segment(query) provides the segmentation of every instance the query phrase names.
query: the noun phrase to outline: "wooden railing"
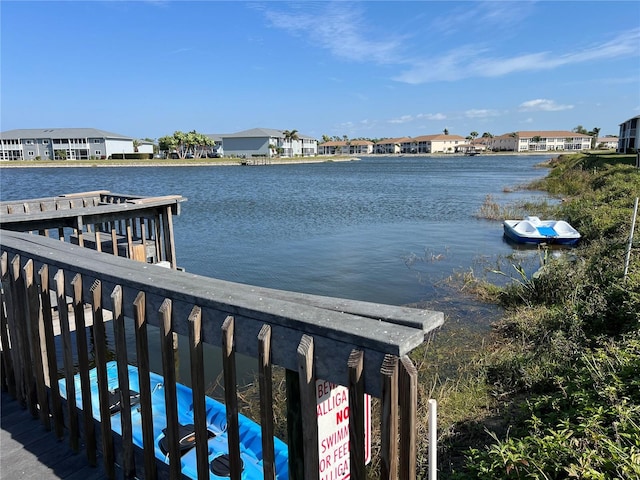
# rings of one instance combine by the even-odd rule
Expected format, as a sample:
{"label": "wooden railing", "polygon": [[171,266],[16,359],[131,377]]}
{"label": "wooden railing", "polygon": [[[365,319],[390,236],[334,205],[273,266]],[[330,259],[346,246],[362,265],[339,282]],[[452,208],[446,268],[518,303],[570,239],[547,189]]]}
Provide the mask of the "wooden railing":
{"label": "wooden railing", "polygon": [[[207,436],[204,415],[204,343],[222,347],[225,399],[228,425],[231,478],[240,478],[237,384],[234,357],[236,353],[258,359],[264,476],[274,479],[273,434],[272,366],[284,367],[287,386],[287,427],[290,479],[320,479],[315,383],[318,378],[349,387],[350,478],[366,479],[363,440],[365,435],[363,395],[369,394],[380,399],[380,478],[416,478],[416,445],[417,371],[407,354],[423,343],[426,334],[442,324],[443,313],[288,292],[232,283],[132,261],[81,248],[43,236],[0,230],[2,289],[2,381],[14,396],[49,428],[53,428],[52,442],[68,428],[71,447],[77,449],[83,441],[89,463],[94,464],[100,445],[108,477],[114,477],[116,464],[127,478],[180,478],[179,455],[171,455],[168,470],[154,457],[150,394],[143,380],[149,376],[148,325],[160,326],[162,366],[165,388],[169,445],[177,445],[174,345],[174,334],[188,336],[199,476],[209,477],[205,445]],[[106,328],[112,325],[123,405],[121,438],[112,434],[105,398]],[[125,404],[129,390],[127,367],[133,352],[127,352],[127,339],[135,339],[135,355],[140,381],[140,405],[145,449],[133,448],[130,417]],[[73,402],[63,402],[57,385],[60,374],[71,387],[75,373],[80,374],[84,411],[77,411]],[[102,423],[93,422],[88,372],[93,363],[97,369]],[[75,343],[70,333],[70,316],[74,317],[76,328]],[[57,312],[61,335],[56,339],[53,325]],[[61,344],[62,362],[57,358],[55,343]],[[90,350],[84,331],[89,331],[94,349]],[[85,321],[85,306],[92,309]],[[108,312],[114,320],[106,322]]]}
{"label": "wooden railing", "polygon": [[105,190],[77,193],[36,199],[0,202],[0,228],[9,230],[35,233],[114,255],[151,263],[165,262],[172,268],[177,268],[172,217],[180,213],[180,203],[187,200],[179,195],[173,195],[158,197],[144,197],[111,193]]}

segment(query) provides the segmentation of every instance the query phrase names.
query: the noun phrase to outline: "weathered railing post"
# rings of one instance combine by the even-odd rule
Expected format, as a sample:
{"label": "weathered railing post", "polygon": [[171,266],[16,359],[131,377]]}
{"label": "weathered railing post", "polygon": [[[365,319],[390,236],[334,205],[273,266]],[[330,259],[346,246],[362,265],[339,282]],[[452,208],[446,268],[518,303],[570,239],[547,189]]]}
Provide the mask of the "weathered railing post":
{"label": "weathered railing post", "polygon": [[[86,452],[88,461],[91,466],[97,465],[97,449],[93,416],[93,409],[91,399],[91,387],[89,373],[89,362],[88,355],[87,332],[85,320],[82,278],[81,274],[76,274],[72,280],[73,294],[73,307],[76,330],[76,337],[78,360],[78,368],[81,386],[82,406],[82,416],[84,424],[84,436],[86,447]],[[75,401],[75,399],[68,399],[68,401]]]}
{"label": "weathered railing post", "polygon": [[209,478],[208,450],[207,445],[208,437],[208,433],[206,425],[205,396],[203,345],[201,336],[202,330],[202,313],[200,307],[194,306],[188,319],[189,323],[190,354],[191,378],[193,397],[193,407],[196,443],[196,458],[197,464],[196,469],[198,478]]}
{"label": "weathered railing post", "polygon": [[145,479],[154,480],[157,478],[157,468],[154,450],[153,418],[150,379],[146,309],[146,297],[144,292],[139,292],[136,297],[133,303],[133,313],[135,325],[136,349],[136,355],[138,364],[139,387],[142,430]]}
{"label": "weathered railing post", "polygon": [[364,379],[363,374],[364,356],[363,351],[353,350],[350,355],[348,362],[349,374],[349,435],[350,471],[351,477],[355,480],[366,480],[365,459],[365,447],[364,442],[365,436],[364,413],[365,406],[364,401]]}
{"label": "weathered railing post", "polygon": [[[57,359],[52,315],[51,296],[52,292],[49,288],[49,272],[48,265],[44,264],[39,271],[39,289],[43,324],[46,349],[46,361],[45,382],[49,387],[55,431],[57,438],[62,439],[64,435],[64,420],[58,382]],[[65,303],[62,307],[67,307]]]}
{"label": "weathered railing post", "polygon": [[260,421],[262,429],[263,471],[265,480],[274,480],[276,475],[274,453],[274,442],[273,397],[271,354],[271,327],[266,324],[262,326],[258,336],[258,360],[259,376],[260,398]]}
{"label": "weathered railing post", "polygon": [[67,413],[69,428],[69,440],[71,448],[77,452],[79,449],[79,442],[80,434],[78,420],[78,414],[76,402],[76,392],[74,378],[74,368],[72,346],[69,319],[68,306],[65,291],[64,271],[59,268],[54,277],[56,288],[56,301],[58,309],[59,322],[63,348],[63,358],[67,403]]}
{"label": "weathered railing post", "polygon": [[234,480],[240,480],[242,470],[241,465],[239,427],[237,399],[237,386],[234,341],[235,322],[233,316],[227,316],[222,326],[222,352],[225,402],[228,427],[227,431],[228,437],[230,468],[230,477]]}
{"label": "weathered railing post", "polygon": [[381,432],[381,479],[395,479],[397,476],[398,464],[398,445],[397,441],[398,425],[398,358],[392,355],[386,355],[381,370],[383,381],[382,387]]}

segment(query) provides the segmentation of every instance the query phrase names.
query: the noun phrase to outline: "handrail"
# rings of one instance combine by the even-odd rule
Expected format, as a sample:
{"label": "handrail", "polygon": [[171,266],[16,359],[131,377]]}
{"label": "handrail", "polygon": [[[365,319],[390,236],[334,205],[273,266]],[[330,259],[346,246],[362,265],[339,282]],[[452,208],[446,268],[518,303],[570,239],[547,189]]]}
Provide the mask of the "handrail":
{"label": "handrail", "polygon": [[[50,411],[42,406],[49,403],[42,391],[44,385],[53,392],[57,387],[56,377],[47,378],[52,369],[50,329],[51,309],[44,299],[53,297],[64,303],[71,297],[77,323],[82,327],[85,305],[92,305],[94,343],[101,346],[104,333],[103,311],[111,310],[117,340],[116,353],[120,365],[128,363],[124,335],[132,335],[124,327],[126,318],[134,319],[140,377],[144,376],[146,348],[139,338],[146,325],[157,325],[163,333],[163,376],[171,385],[172,369],[170,346],[173,333],[192,338],[190,350],[194,396],[204,395],[197,366],[201,342],[225,347],[225,387],[228,417],[237,414],[233,353],[241,353],[287,370],[289,425],[289,472],[294,479],[303,472],[306,478],[319,478],[312,466],[317,465],[318,447],[314,389],[316,379],[323,379],[382,399],[383,466],[392,473],[398,469],[397,421],[416,420],[405,411],[417,407],[406,399],[398,401],[398,376],[415,385],[418,376],[407,355],[424,341],[425,335],[443,323],[442,313],[266,289],[194,275],[104,254],[42,236],[0,230],[3,288],[10,338],[2,342],[5,365],[12,361],[16,396],[26,403],[37,397],[38,406],[30,404],[34,412]],[[104,422],[101,426],[104,460],[120,455],[125,468],[133,468],[131,438],[122,438],[122,450],[114,450],[105,439]],[[362,414],[356,402],[351,408],[350,423],[356,438],[361,432],[354,419]],[[78,351],[80,373],[86,376],[88,369],[87,352]],[[415,455],[415,441],[409,443],[414,451],[400,451],[400,465]],[[104,352],[96,351],[96,367],[104,366]],[[95,457],[95,443],[87,444],[89,462]],[[260,417],[272,417],[267,400]],[[68,385],[73,373],[66,359],[65,370]],[[91,422],[91,414],[83,411],[86,430]],[[62,338],[66,348],[70,349],[68,330]],[[407,424],[402,431],[415,432],[415,425]],[[263,438],[273,435],[266,428],[263,421]],[[65,309],[58,305],[62,324]],[[232,473],[238,467],[232,454]],[[169,439],[175,435],[175,429],[169,429]],[[352,472],[364,471],[352,464]],[[89,437],[93,433],[85,430],[82,434]],[[154,449],[144,449],[147,456]],[[83,393],[89,386],[83,382]],[[405,413],[398,411],[399,402]]]}

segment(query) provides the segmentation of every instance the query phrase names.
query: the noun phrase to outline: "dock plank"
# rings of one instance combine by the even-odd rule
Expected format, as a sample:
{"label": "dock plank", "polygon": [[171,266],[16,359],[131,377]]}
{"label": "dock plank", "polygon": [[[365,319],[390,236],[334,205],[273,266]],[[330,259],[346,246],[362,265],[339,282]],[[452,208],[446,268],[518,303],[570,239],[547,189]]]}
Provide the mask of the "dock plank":
{"label": "dock plank", "polygon": [[[74,452],[69,446],[68,440],[57,441],[54,433],[46,431],[37,418],[33,418],[29,410],[21,408],[18,402],[7,392],[3,390],[1,394],[0,441],[0,478],[11,479],[15,478],[26,479],[57,478],[64,479],[101,480],[106,478],[103,467],[101,458],[99,458],[97,467],[89,467],[85,456]],[[65,430],[65,437],[69,434]]]}

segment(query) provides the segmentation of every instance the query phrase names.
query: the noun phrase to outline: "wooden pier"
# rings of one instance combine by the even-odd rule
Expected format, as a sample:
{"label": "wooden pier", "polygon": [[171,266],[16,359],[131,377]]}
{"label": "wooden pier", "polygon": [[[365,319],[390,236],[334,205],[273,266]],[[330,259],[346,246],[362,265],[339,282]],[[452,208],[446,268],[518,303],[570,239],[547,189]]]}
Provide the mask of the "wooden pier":
{"label": "wooden pier", "polygon": [[[88,465],[97,465],[107,478],[180,478],[180,461],[163,462],[155,457],[150,422],[153,415],[149,389],[140,383],[140,408],[145,449],[132,443],[130,410],[122,409],[122,436],[114,433],[109,422],[106,379],[100,375],[106,365],[106,330],[112,329],[116,347],[112,354],[118,362],[122,400],[129,397],[128,379],[125,374],[131,352],[127,352],[127,338],[135,338],[138,376],[142,379],[149,377],[148,324],[159,327],[164,382],[165,388],[169,445],[177,445],[175,382],[174,335],[188,337],[188,350],[180,355],[190,360],[198,470],[206,477],[209,467],[204,440],[206,435],[204,399],[202,344],[221,347],[228,428],[230,477],[239,479],[242,468],[239,451],[237,380],[235,376],[235,354],[242,354],[258,360],[260,377],[260,421],[262,429],[264,478],[275,479],[273,436],[272,366],[285,368],[289,479],[320,479],[316,403],[316,380],[349,387],[349,442],[351,479],[366,479],[364,449],[364,394],[380,398],[380,478],[414,479],[417,442],[415,411],[417,407],[417,372],[408,354],[423,343],[425,336],[443,323],[443,313],[254,287],[185,273],[78,246],[66,240],[71,235],[86,236],[85,219],[93,226],[120,222],[114,209],[107,217],[88,217],[75,211],[75,223],[68,225],[70,216],[55,217],[71,230],[59,238],[44,233],[61,227],[39,211],[40,221],[20,219],[29,232],[0,230],[0,269],[2,276],[1,344],[2,348],[2,385],[15,400],[6,402],[7,394],[3,393],[2,436],[19,442],[2,451],[2,465],[14,463],[36,451],[18,440],[30,435],[12,430],[24,415],[39,419],[37,431],[52,444],[64,444]],[[80,373],[82,395],[90,395],[89,368],[96,363],[101,415],[61,398],[57,373],[60,363],[67,386],[73,383],[75,373]],[[90,331],[92,343],[87,344],[85,335],[70,336],[69,304],[79,331]],[[20,468],[47,468],[56,475],[60,467],[40,460],[46,453],[31,455],[44,465]],[[56,341],[53,325],[57,311],[61,334]],[[64,359],[56,359],[55,341],[61,342]],[[0,221],[3,227],[14,214],[1,212]],[[131,204],[123,205],[123,215],[131,219]],[[84,320],[87,307],[91,313],[91,326]],[[108,312],[113,319],[105,324]]]}

